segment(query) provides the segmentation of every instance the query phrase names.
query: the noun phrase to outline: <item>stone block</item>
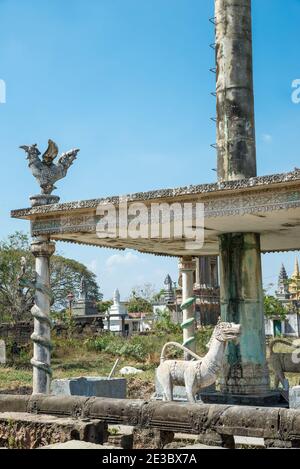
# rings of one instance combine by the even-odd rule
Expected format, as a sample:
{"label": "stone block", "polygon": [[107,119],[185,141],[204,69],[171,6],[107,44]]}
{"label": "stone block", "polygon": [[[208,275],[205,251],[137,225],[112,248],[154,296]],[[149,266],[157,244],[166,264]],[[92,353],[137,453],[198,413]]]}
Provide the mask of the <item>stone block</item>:
{"label": "stone block", "polygon": [[35,415],[26,413],[12,412],[5,412],[0,415],[0,446],[12,449],[33,449],[56,443],[63,443],[72,440],[80,440],[102,445],[107,439],[107,426],[104,422],[94,419],[83,419],[65,418],[41,414]]}
{"label": "stone block", "polygon": [[174,439],[174,432],[170,431],[166,431],[160,430],[156,428],[148,428],[134,427],[133,432],[133,449],[163,449],[167,444],[171,443]]}
{"label": "stone block", "polygon": [[56,379],[51,382],[51,394],[58,395],[67,395],[104,397],[111,398],[126,398],[126,379],[122,378],[111,378],[109,379],[105,377],[76,377],[78,378],[62,379]]}
{"label": "stone block", "polygon": [[300,386],[295,386],[289,389],[289,407],[292,409],[300,409]]}
{"label": "stone block", "polygon": [[109,435],[108,438],[108,442],[107,440],[108,445],[115,447],[118,447],[124,449],[132,449],[133,447],[133,435],[132,433],[130,434],[123,434]]}
{"label": "stone block", "polygon": [[6,347],[5,342],[4,340],[0,340],[0,365],[6,364]]}

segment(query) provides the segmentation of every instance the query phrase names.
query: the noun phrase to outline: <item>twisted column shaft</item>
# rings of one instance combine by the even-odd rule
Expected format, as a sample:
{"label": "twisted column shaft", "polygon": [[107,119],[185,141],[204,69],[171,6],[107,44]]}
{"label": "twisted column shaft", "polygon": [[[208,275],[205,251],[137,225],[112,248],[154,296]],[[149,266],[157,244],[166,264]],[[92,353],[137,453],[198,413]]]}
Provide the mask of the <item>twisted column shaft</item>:
{"label": "twisted column shaft", "polygon": [[[194,352],[195,352],[196,348],[195,339],[195,324],[194,301],[190,302],[187,300],[192,300],[193,296],[193,287],[194,281],[193,276],[195,269],[195,263],[191,257],[182,257],[179,263],[179,268],[182,275],[182,303],[181,307],[183,314],[183,321],[181,325],[183,332],[183,345]],[[190,361],[191,357],[190,354],[185,353],[185,359]]]}
{"label": "twisted column shaft", "polygon": [[34,345],[33,357],[31,363],[33,366],[33,394],[43,393],[47,395],[50,391],[50,383],[51,375],[50,360],[51,342],[50,338],[51,332],[50,306],[51,302],[50,277],[50,269],[49,267],[51,255],[55,252],[55,243],[51,242],[47,236],[42,236],[34,238],[31,247],[32,252],[36,259],[35,264],[36,277],[35,290],[35,303],[31,311],[34,318],[34,331],[31,337],[33,341]]}

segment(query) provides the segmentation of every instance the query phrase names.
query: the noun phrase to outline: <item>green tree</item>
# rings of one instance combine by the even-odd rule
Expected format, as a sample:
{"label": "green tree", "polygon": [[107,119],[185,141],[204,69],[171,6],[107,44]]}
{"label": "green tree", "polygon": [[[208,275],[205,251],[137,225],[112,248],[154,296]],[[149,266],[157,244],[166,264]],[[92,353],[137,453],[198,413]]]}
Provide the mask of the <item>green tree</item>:
{"label": "green tree", "polygon": [[283,304],[275,297],[271,295],[265,295],[264,300],[264,309],[266,317],[279,317],[283,319],[285,319],[287,312],[287,311]]}
{"label": "green tree", "polygon": [[[30,318],[30,310],[34,301],[34,290],[33,285],[35,277],[34,266],[34,258],[30,251],[30,243],[27,235],[19,232],[16,232],[5,241],[0,243],[0,319],[18,321]],[[82,264],[74,260],[63,257],[64,256],[52,256],[50,263],[51,273],[51,286],[54,302],[52,306],[53,310],[60,310],[67,307],[67,296],[69,292],[73,293],[75,297],[79,296],[81,278],[84,277],[86,282],[89,297],[98,301],[102,298],[96,280],[95,274],[91,272]],[[20,286],[20,277],[23,276],[26,281],[25,285]],[[26,262],[26,267],[25,272],[21,273],[21,264]]]}
{"label": "green tree", "polygon": [[156,301],[159,294],[157,293],[153,284],[149,283],[145,283],[144,285],[135,286],[132,290],[131,294],[128,301],[128,312],[133,313],[139,312],[146,313],[152,313],[153,309],[152,304]]}
{"label": "green tree", "polygon": [[127,308],[129,313],[150,313],[153,311],[152,304],[150,301],[141,296],[137,295],[135,290],[133,290],[127,304]]}
{"label": "green tree", "polygon": [[101,301],[97,303],[97,308],[100,313],[104,313],[108,311],[108,309],[112,306],[113,302],[112,300],[107,300],[105,301]]}

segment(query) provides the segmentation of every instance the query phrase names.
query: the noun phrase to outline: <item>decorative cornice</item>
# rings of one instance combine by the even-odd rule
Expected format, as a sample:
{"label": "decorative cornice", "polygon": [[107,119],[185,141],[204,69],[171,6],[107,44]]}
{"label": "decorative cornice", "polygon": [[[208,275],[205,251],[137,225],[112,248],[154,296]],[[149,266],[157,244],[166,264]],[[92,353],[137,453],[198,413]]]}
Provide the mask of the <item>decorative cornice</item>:
{"label": "decorative cornice", "polygon": [[[278,190],[280,185],[282,188],[292,187],[295,182],[295,188],[300,186],[300,170],[298,169],[291,172],[258,177],[239,180],[198,185],[193,185],[170,189],[166,189],[135,193],[121,196],[121,198],[125,198],[129,202],[142,201],[146,203],[157,200],[171,198],[169,199],[197,196],[214,195],[223,197],[232,192],[232,199],[238,197],[245,191],[267,190],[274,189]],[[96,209],[99,204],[111,204],[118,205],[120,201],[119,195],[111,197],[77,201],[66,203],[47,205],[11,211],[11,216],[15,218],[30,218],[30,216],[78,210]]]}

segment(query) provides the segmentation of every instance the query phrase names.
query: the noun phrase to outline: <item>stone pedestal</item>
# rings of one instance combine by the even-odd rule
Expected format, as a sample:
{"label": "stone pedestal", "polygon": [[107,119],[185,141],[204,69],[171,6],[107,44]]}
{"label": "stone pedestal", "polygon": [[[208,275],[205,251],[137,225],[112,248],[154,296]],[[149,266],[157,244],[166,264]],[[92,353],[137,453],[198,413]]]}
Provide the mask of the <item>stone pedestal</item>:
{"label": "stone pedestal", "polygon": [[39,195],[31,196],[30,198],[31,206],[34,207],[43,205],[47,205],[59,203],[60,199],[60,197],[55,195],[47,194],[37,194]]}
{"label": "stone pedestal", "polygon": [[34,344],[34,353],[31,362],[33,366],[33,394],[42,393],[48,394],[50,391],[50,380],[51,376],[50,359],[51,344],[50,335],[51,326],[50,313],[51,294],[50,285],[50,271],[49,267],[51,255],[55,252],[55,244],[46,236],[40,236],[33,239],[31,247],[32,252],[36,260],[35,268],[36,272],[35,297],[35,303],[31,311],[34,318],[34,331],[31,337]]}
{"label": "stone pedestal", "polygon": [[271,391],[260,394],[240,394],[216,392],[208,392],[204,391],[201,395],[202,400],[204,404],[224,404],[235,405],[248,406],[271,407],[287,407],[287,405],[283,402],[279,392],[275,391]]}
{"label": "stone pedestal", "polygon": [[76,301],[72,308],[72,315],[76,317],[90,316],[94,316],[99,315],[99,313],[96,306],[95,307],[95,302],[86,298],[84,299],[80,299]]}

